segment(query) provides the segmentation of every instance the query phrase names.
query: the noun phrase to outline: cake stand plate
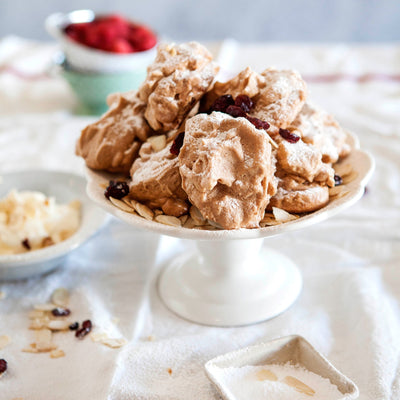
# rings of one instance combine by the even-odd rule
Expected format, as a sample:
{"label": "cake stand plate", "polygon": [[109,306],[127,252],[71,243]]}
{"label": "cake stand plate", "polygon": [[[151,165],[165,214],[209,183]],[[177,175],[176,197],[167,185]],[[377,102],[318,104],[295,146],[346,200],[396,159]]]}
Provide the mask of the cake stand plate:
{"label": "cake stand plate", "polygon": [[251,324],[269,319],[281,313],[294,303],[301,290],[302,284],[301,274],[295,264],[285,256],[271,249],[262,248],[263,239],[220,242],[210,242],[206,241],[198,242],[197,246],[199,251],[181,255],[168,264],[161,274],[158,283],[160,295],[168,308],[184,318],[200,324],[219,326],[234,326]]}
{"label": "cake stand plate", "polygon": [[255,229],[219,230],[212,231],[170,226],[146,220],[137,215],[120,210],[104,197],[104,190],[110,179],[119,179],[115,175],[87,169],[87,192],[90,198],[107,211],[136,228],[151,230],[158,233],[183,239],[192,239],[196,241],[197,249],[194,253],[180,255],[170,262],[162,272],[158,280],[160,296],[168,308],[184,318],[202,324],[221,326],[238,326],[263,321],[278,315],[294,303],[301,290],[302,284],[301,276],[296,266],[285,256],[274,251],[263,247],[263,239],[269,237],[304,228],[327,219],[352,205],[362,197],[366,185],[374,170],[374,161],[368,152],[360,150],[357,139],[349,133],[348,140],[353,150],[342,162],[351,166],[353,179],[343,185],[343,194],[331,199],[327,206],[317,211],[288,222],[278,225]]}

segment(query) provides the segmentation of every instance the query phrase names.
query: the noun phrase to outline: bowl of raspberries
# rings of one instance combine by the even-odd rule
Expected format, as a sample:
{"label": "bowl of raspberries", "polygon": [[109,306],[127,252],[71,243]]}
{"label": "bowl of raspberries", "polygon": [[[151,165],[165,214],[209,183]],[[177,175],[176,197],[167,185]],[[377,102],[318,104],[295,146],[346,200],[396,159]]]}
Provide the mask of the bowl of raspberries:
{"label": "bowl of raspberries", "polygon": [[45,25],[47,32],[58,41],[63,57],[57,57],[63,75],[69,83],[83,104],[91,111],[95,113],[103,112],[106,108],[106,98],[108,94],[118,91],[137,88],[146,76],[146,68],[154,60],[158,38],[155,32],[145,25],[137,22],[118,14],[98,14],[91,10],[79,10],[68,13],[55,13],[46,18]]}

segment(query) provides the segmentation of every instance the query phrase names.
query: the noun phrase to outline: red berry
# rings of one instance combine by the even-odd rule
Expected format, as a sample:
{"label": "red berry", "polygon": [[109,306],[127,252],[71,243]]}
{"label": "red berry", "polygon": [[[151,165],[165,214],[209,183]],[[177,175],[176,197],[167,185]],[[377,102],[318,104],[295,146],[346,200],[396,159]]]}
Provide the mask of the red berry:
{"label": "red berry", "polygon": [[117,53],[130,53],[134,51],[134,50],[131,45],[127,40],[123,39],[117,39],[112,46],[112,50]]}
{"label": "red berry", "polygon": [[128,195],[129,191],[129,187],[127,183],[123,181],[119,181],[109,180],[109,185],[106,189],[104,193],[105,197],[108,199],[111,197],[118,199],[121,199],[127,195]]}
{"label": "red berry", "polygon": [[342,180],[341,176],[335,174],[334,176],[335,186],[339,186],[339,185],[343,184],[343,178]]}
{"label": "red berry", "polygon": [[79,322],[76,322],[71,324],[70,323],[69,328],[71,330],[77,330],[79,327]]}
{"label": "red berry", "polygon": [[170,153],[174,155],[179,155],[181,147],[183,146],[185,132],[181,132],[174,140],[170,148]]}
{"label": "red berry", "polygon": [[237,106],[233,105],[232,105],[228,107],[225,112],[235,118],[239,117],[243,117],[246,118],[247,116],[246,112],[241,108]]}
{"label": "red berry", "polygon": [[240,95],[236,97],[235,102],[235,106],[242,108],[242,110],[248,113],[254,105],[253,101],[251,100],[249,96],[245,95]]}
{"label": "red berry", "polygon": [[157,40],[154,34],[149,30],[145,27],[141,26],[134,26],[136,27],[131,27],[129,35],[129,40],[133,47],[138,51],[142,51],[147,50],[155,46]]}
{"label": "red berry", "polygon": [[92,21],[87,23],[78,23],[69,25],[63,30],[71,39],[87,46],[117,53],[131,53],[137,51],[142,51],[150,49],[156,45],[157,39],[153,32],[147,28],[133,23],[121,16],[116,14],[107,16],[99,17]]}
{"label": "red berry", "polygon": [[76,331],[75,336],[80,339],[82,339],[90,332],[92,328],[92,324],[90,320],[84,320],[82,324],[82,328]]}
{"label": "red berry", "polygon": [[226,110],[230,105],[234,105],[235,103],[232,96],[229,94],[225,95],[223,95],[217,98],[211,106],[209,110],[209,114],[210,113],[214,111],[221,112],[226,112]]}
{"label": "red berry", "polygon": [[26,238],[21,242],[24,248],[28,250],[31,250],[31,246],[28,238]]}
{"label": "red berry", "polygon": [[51,311],[53,316],[66,316],[70,315],[71,311],[67,308],[57,307]]}
{"label": "red berry", "polygon": [[291,132],[290,131],[290,130],[280,128],[279,130],[279,134],[286,140],[291,143],[295,143],[299,141],[301,137]]}
{"label": "red berry", "polygon": [[4,373],[7,369],[7,361],[3,359],[0,359],[0,374]]}
{"label": "red berry", "polygon": [[255,117],[247,116],[247,120],[253,124],[257,129],[262,129],[266,130],[269,129],[270,125],[268,122],[264,121],[261,120]]}

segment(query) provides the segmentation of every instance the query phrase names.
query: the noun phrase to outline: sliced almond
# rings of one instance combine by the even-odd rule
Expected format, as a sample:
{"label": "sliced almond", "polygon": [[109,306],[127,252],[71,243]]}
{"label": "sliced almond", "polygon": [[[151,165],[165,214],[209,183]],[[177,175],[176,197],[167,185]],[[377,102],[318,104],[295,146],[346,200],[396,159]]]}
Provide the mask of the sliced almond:
{"label": "sliced almond", "polygon": [[154,211],[154,215],[156,216],[161,215],[163,215],[163,211],[159,209],[155,209]]}
{"label": "sliced almond", "polygon": [[260,227],[263,228],[267,226],[274,226],[282,224],[282,221],[277,221],[274,219],[272,220],[268,219],[267,219],[260,222]]}
{"label": "sliced almond", "polygon": [[338,199],[343,197],[349,194],[349,191],[345,190],[342,190],[340,193],[333,197],[333,199]]}
{"label": "sliced almond", "polygon": [[181,227],[181,222],[178,218],[171,216],[163,215],[159,215],[155,217],[155,221],[166,225],[178,227]]}
{"label": "sliced almond", "polygon": [[49,319],[46,315],[45,317],[34,319],[31,322],[29,326],[29,329],[34,330],[40,330],[44,328],[47,328],[47,325],[50,320]]}
{"label": "sliced almond", "polygon": [[273,214],[276,220],[282,222],[286,222],[297,219],[299,217],[296,215],[291,214],[284,210],[276,207],[274,207],[272,208]]}
{"label": "sliced almond", "polygon": [[50,357],[54,359],[57,358],[63,357],[65,356],[65,352],[63,350],[59,349],[55,349],[50,352]]}
{"label": "sliced almond", "polygon": [[148,207],[138,202],[136,202],[135,207],[136,212],[141,216],[147,220],[148,220],[152,221],[154,217],[154,214],[152,210]]}
{"label": "sliced almond", "polygon": [[53,304],[47,303],[43,304],[40,304],[34,305],[34,310],[43,311],[52,311],[52,310],[57,307]]}
{"label": "sliced almond", "polygon": [[357,171],[353,170],[351,173],[343,177],[342,177],[344,185],[345,184],[347,184],[351,182],[356,179],[358,175]]}
{"label": "sliced almond", "polygon": [[60,287],[53,292],[51,298],[52,303],[56,305],[61,307],[65,307],[68,305],[69,301],[69,293],[67,289],[62,287]]}
{"label": "sliced almond", "polygon": [[353,168],[351,164],[345,163],[347,164],[337,164],[334,166],[335,172],[338,175],[343,178],[351,174],[353,170]]}
{"label": "sliced almond", "polygon": [[268,133],[269,132],[266,132],[266,136],[270,143],[271,143],[272,147],[274,147],[276,149],[279,147],[277,143],[276,143]]}
{"label": "sliced almond", "polygon": [[208,224],[217,229],[223,229],[223,227],[219,224],[216,222],[211,220],[207,220]]}
{"label": "sliced almond", "polygon": [[188,218],[184,224],[183,226],[184,228],[191,229],[195,227],[196,225],[192,217],[188,217]]}
{"label": "sliced almond", "polygon": [[45,312],[40,310],[31,310],[28,314],[28,318],[31,319],[36,319],[41,318],[45,316]]}
{"label": "sliced almond", "polygon": [[108,339],[108,335],[104,332],[93,332],[95,333],[91,333],[90,336],[93,342],[102,342],[104,340]]}
{"label": "sliced almond", "polygon": [[265,369],[258,371],[256,375],[258,380],[261,381],[269,380],[270,381],[276,381],[278,380],[278,376],[277,378],[276,374],[269,370]]}
{"label": "sliced almond", "polygon": [[313,396],[316,392],[310,387],[301,381],[296,378],[292,376],[286,376],[283,380],[283,382],[289,386],[293,387],[295,390],[301,393],[305,394],[309,396]]}
{"label": "sliced almond", "polygon": [[63,331],[68,330],[71,323],[70,321],[62,320],[52,320],[47,323],[46,327],[52,331]]}
{"label": "sliced almond", "polygon": [[1,335],[0,338],[0,350],[1,350],[11,343],[11,338],[7,335]]}
{"label": "sliced almond", "polygon": [[275,218],[273,214],[274,213],[269,212],[265,212],[263,219],[264,218],[273,218],[273,219]]}
{"label": "sliced almond", "polygon": [[127,344],[127,341],[123,338],[109,338],[102,340],[101,343],[111,348],[119,348]]}
{"label": "sliced almond", "polygon": [[166,146],[167,142],[166,136],[164,135],[159,135],[157,136],[152,136],[147,139],[147,143],[148,141],[151,145],[152,149],[156,152],[163,150]]}
{"label": "sliced almond", "polygon": [[39,352],[37,348],[36,347],[31,345],[30,347],[25,348],[21,350],[22,352],[31,353],[37,353]]}
{"label": "sliced almond", "polygon": [[195,225],[202,225],[206,224],[206,220],[202,215],[198,208],[192,205],[190,208],[189,212],[191,216],[195,223]]}
{"label": "sliced almond", "polygon": [[134,208],[123,201],[110,197],[109,199],[113,205],[114,205],[121,210],[130,213],[134,213]]}
{"label": "sliced almond", "polygon": [[189,216],[186,214],[179,217],[179,218],[181,222],[182,225],[184,225],[187,220]]}
{"label": "sliced almond", "polygon": [[35,333],[35,337],[36,349],[40,352],[47,352],[57,348],[52,341],[52,332],[48,329],[40,329],[42,330],[37,330]]}
{"label": "sliced almond", "polygon": [[335,186],[329,189],[329,196],[332,197],[337,195],[343,190],[343,186],[339,185],[340,186]]}

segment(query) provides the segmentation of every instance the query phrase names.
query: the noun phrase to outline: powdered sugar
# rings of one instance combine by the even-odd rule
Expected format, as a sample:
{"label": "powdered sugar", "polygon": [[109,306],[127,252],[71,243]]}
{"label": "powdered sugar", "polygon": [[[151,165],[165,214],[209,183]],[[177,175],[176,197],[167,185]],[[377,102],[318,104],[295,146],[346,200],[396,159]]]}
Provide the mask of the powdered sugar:
{"label": "powdered sugar", "polygon": [[[260,399],[277,400],[309,400],[313,398],[320,400],[336,400],[343,399],[344,395],[338,390],[337,386],[331,383],[329,379],[324,378],[299,366],[290,364],[282,365],[273,365],[257,366],[248,365],[240,367],[216,368],[213,373],[219,381],[222,386],[232,399],[241,400],[256,400]],[[307,394],[298,390],[284,382],[285,378],[289,376],[294,377],[306,385],[311,389]],[[272,376],[275,380],[271,380],[268,376]]]}

